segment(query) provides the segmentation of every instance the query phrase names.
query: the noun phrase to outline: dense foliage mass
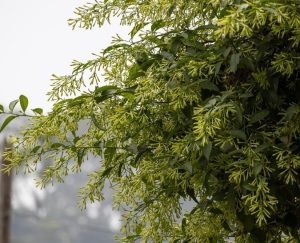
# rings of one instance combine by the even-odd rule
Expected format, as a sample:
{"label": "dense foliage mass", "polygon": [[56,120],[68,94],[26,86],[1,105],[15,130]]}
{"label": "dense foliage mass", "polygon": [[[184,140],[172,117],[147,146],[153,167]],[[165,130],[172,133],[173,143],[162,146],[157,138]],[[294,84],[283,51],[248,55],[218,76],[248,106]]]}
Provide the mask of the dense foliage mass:
{"label": "dense foliage mass", "polygon": [[[5,153],[12,163],[6,170],[24,165],[27,172],[32,172],[45,157],[51,158],[54,163],[46,168],[39,181],[41,187],[54,180],[60,181],[71,171],[78,171],[88,156],[92,154],[98,156],[101,169],[91,174],[89,182],[81,191],[83,207],[87,200],[103,200],[102,189],[107,179],[115,191],[114,203],[117,208],[123,208],[123,242],[133,242],[138,239],[156,242],[223,242],[231,238],[238,242],[299,242],[300,215],[300,72],[299,44],[300,40],[300,1],[296,0],[155,0],[151,1],[129,0],[103,0],[76,9],[76,18],[69,20],[71,27],[91,28],[101,26],[113,16],[119,16],[121,24],[133,26],[128,41],[117,36],[111,45],[93,59],[83,63],[74,60],[72,74],[65,76],[54,76],[53,86],[48,96],[56,103],[49,114],[43,116],[40,109],[35,109],[30,128],[25,130],[20,138],[16,138],[14,149]],[[23,112],[13,113],[15,103],[11,103],[11,114],[2,128],[12,119],[25,113],[28,103],[26,97],[20,96],[20,101]],[[189,211],[182,211],[182,201],[193,200],[195,207]],[[91,84],[96,87],[93,91],[82,92],[83,86]],[[78,129],[80,124],[86,125],[86,130],[79,134]]]}

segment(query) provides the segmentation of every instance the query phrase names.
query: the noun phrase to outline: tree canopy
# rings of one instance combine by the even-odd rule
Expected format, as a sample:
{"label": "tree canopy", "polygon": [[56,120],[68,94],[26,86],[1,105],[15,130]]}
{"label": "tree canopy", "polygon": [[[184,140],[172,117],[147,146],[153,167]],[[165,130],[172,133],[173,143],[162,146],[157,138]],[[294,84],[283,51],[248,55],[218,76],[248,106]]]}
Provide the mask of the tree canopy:
{"label": "tree canopy", "polygon": [[[13,149],[4,153],[11,162],[6,171],[23,166],[26,172],[33,172],[44,158],[52,158],[52,164],[45,169],[37,184],[42,187],[53,181],[62,182],[71,170],[77,172],[89,156],[95,155],[102,168],[89,175],[89,183],[80,191],[82,198],[82,207],[89,201],[102,200],[104,183],[108,180],[115,192],[113,204],[123,212],[123,242],[133,242],[137,240],[159,242],[224,242],[230,239],[240,242],[300,242],[300,123],[300,58],[299,54],[300,32],[300,0],[155,0],[151,1],[129,0],[104,0],[90,3],[76,9],[74,18],[69,20],[70,26],[89,29],[99,27],[116,15],[122,25],[132,25],[129,39],[116,36],[111,45],[87,62],[74,61],[72,74],[64,76],[55,75],[49,96],[55,103],[51,112],[43,115],[41,108],[33,109],[34,116],[27,112],[28,101],[25,96],[11,103],[8,110],[1,107],[2,113],[8,115],[0,130],[18,116],[30,116],[30,127],[25,129],[20,137],[15,138]],[[184,210],[181,205],[185,201],[194,201],[194,207],[190,210]],[[93,85],[93,90],[83,91],[85,85]],[[16,111],[16,103],[20,101],[21,111]],[[85,126],[84,132],[79,132],[79,126]]]}

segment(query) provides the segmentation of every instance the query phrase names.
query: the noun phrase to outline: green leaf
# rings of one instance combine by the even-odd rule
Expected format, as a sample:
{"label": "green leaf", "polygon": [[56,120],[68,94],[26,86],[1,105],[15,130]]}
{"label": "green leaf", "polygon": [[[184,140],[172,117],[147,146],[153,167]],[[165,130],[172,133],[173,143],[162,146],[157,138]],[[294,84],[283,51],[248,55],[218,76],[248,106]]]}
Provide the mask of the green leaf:
{"label": "green leaf", "polygon": [[246,231],[248,232],[252,230],[255,224],[255,221],[252,215],[247,215],[243,213],[238,213],[237,216],[239,220],[243,225]]}
{"label": "green leaf", "polygon": [[182,219],[181,228],[182,232],[185,232],[185,230],[187,223],[187,219],[185,217]]}
{"label": "green leaf", "polygon": [[102,179],[103,178],[108,176],[106,175],[110,175],[109,174],[113,168],[114,167],[109,167],[105,169],[101,174]]}
{"label": "green leaf", "polygon": [[216,76],[219,72],[222,64],[222,61],[221,61],[215,64],[215,74]]}
{"label": "green leaf", "polygon": [[247,137],[244,131],[236,129],[235,130],[231,130],[230,133],[232,136],[239,138],[245,141],[247,140]]}
{"label": "green leaf", "polygon": [[25,112],[28,106],[28,98],[26,96],[22,95],[19,97],[20,103],[20,105],[23,111],[24,112]]}
{"label": "green leaf", "polygon": [[270,112],[268,111],[270,110],[263,110],[261,111],[260,111],[255,114],[251,117],[250,122],[252,124],[262,120],[268,116]]}
{"label": "green leaf", "polygon": [[33,112],[38,114],[41,115],[43,114],[43,109],[41,108],[36,108],[31,110],[33,111]]}
{"label": "green leaf", "polygon": [[122,48],[130,47],[130,45],[123,43],[119,44],[112,45],[103,50],[103,54],[105,54],[112,50]]}
{"label": "green leaf", "polygon": [[154,22],[151,26],[151,31],[155,31],[161,28],[165,25],[166,22],[163,20],[158,20]]}
{"label": "green leaf", "polygon": [[212,142],[210,141],[204,146],[203,151],[203,153],[206,159],[209,160],[211,154],[212,148]]}
{"label": "green leaf", "polygon": [[149,23],[139,23],[135,25],[130,32],[131,39],[136,35],[138,31],[139,31]]}
{"label": "green leaf", "polygon": [[252,185],[247,183],[248,182],[244,182],[242,185],[243,188],[247,190],[252,192],[256,191],[256,187]]}
{"label": "green leaf", "polygon": [[121,177],[122,175],[122,170],[124,163],[120,163],[118,167],[118,177]]}
{"label": "green leaf", "polygon": [[0,113],[3,113],[4,112],[4,108],[3,105],[0,104]]}
{"label": "green leaf", "polygon": [[286,110],[285,115],[286,120],[292,120],[292,118],[299,114],[300,110],[298,105],[293,104]]}
{"label": "green leaf", "polygon": [[33,153],[35,153],[42,147],[38,145],[39,146],[35,146],[31,151]]}
{"label": "green leaf", "polygon": [[106,130],[99,122],[96,117],[94,113],[92,113],[91,116],[91,120],[96,127],[100,130],[105,131]]}
{"label": "green leaf", "polygon": [[126,149],[130,152],[136,154],[138,151],[137,145],[135,144],[131,144],[127,146]]}
{"label": "green leaf", "polygon": [[58,148],[66,146],[65,145],[61,143],[54,143],[51,145],[51,149],[57,149]]}
{"label": "green leaf", "polygon": [[228,58],[227,57],[229,54],[231,50],[231,47],[228,47],[228,49],[227,47],[223,53],[224,58]]}
{"label": "green leaf", "polygon": [[252,95],[254,94],[247,92],[245,93],[244,93],[238,96],[241,97],[239,98],[247,99],[254,96]]}
{"label": "green leaf", "polygon": [[219,91],[219,89],[215,84],[208,80],[201,80],[199,83],[200,87],[203,89],[211,90],[212,91]]}
{"label": "green leaf", "polygon": [[223,215],[224,213],[222,210],[216,207],[213,207],[209,209],[209,213],[210,212],[215,215]]}
{"label": "green leaf", "polygon": [[262,171],[263,165],[259,162],[255,162],[254,165],[254,175],[256,176]]}
{"label": "green leaf", "polygon": [[161,54],[164,58],[170,61],[174,61],[174,55],[171,53],[164,51],[162,51]]}
{"label": "green leaf", "polygon": [[16,100],[15,100],[11,102],[10,103],[9,105],[9,109],[12,113],[15,107],[19,101],[18,99]]}
{"label": "green leaf", "polygon": [[189,172],[189,173],[193,173],[193,167],[190,161],[187,161],[187,162],[183,164],[182,168]]}
{"label": "green leaf", "polygon": [[243,120],[243,116],[242,111],[239,105],[235,104],[234,104],[236,111],[236,117],[240,125],[241,123],[242,125]]}
{"label": "green leaf", "polygon": [[7,125],[14,119],[16,118],[16,116],[10,115],[4,120],[4,122],[2,124],[1,129],[0,127],[0,132],[2,132]]}
{"label": "green leaf", "polygon": [[84,153],[84,149],[79,149],[77,153],[77,158],[78,166],[81,166],[83,161]]}
{"label": "green leaf", "polygon": [[171,50],[172,54],[176,55],[180,48],[179,48],[182,44],[182,43],[181,39],[177,37],[178,38],[174,38],[171,43]]}
{"label": "green leaf", "polygon": [[116,148],[112,147],[109,147],[105,149],[104,153],[104,157],[105,161],[112,161],[113,158],[116,152]]}
{"label": "green leaf", "polygon": [[169,8],[167,12],[167,15],[170,16],[171,16],[176,6],[175,4],[172,4]]}
{"label": "green leaf", "polygon": [[118,89],[118,87],[114,85],[105,85],[107,86],[96,87],[95,91],[94,91],[96,95],[99,95],[100,93],[100,95],[104,92],[110,90],[114,90]]}
{"label": "green leaf", "polygon": [[110,98],[118,93],[120,89],[116,86],[115,86],[107,85],[109,86],[105,86],[97,87],[94,92],[95,92],[95,100],[98,104],[99,103],[109,98]]}
{"label": "green leaf", "polygon": [[214,29],[218,29],[218,26],[216,25],[210,24],[206,24],[208,25],[202,25],[197,27],[196,29],[199,30]]}
{"label": "green leaf", "polygon": [[135,64],[131,66],[128,73],[128,80],[131,81],[129,80],[134,80],[144,75],[144,72],[139,64]]}
{"label": "green leaf", "polygon": [[207,104],[205,106],[206,108],[210,108],[214,106],[215,106],[216,102],[217,104],[217,99],[215,98],[208,100]]}
{"label": "green leaf", "polygon": [[86,101],[86,98],[90,97],[87,95],[82,95],[80,96],[79,96],[75,98],[71,99],[67,99],[67,103],[68,107],[80,106],[82,104]]}
{"label": "green leaf", "polygon": [[231,232],[232,230],[229,225],[226,221],[223,221],[222,224],[223,228],[228,231]]}
{"label": "green leaf", "polygon": [[234,53],[231,55],[230,62],[230,71],[234,73],[237,71],[237,67],[240,61],[240,57],[241,53]]}

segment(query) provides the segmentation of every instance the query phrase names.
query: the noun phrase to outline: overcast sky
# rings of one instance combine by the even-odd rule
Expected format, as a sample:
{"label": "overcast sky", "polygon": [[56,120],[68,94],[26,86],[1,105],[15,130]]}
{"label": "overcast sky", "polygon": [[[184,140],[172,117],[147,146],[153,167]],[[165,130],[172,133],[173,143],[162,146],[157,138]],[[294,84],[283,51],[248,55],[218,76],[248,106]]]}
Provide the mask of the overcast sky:
{"label": "overcast sky", "polygon": [[[50,90],[51,76],[54,73],[60,75],[69,74],[71,70],[70,65],[73,59],[83,61],[92,57],[91,53],[98,53],[110,43],[112,36],[117,33],[124,37],[127,36],[128,28],[120,27],[117,21],[112,22],[112,25],[107,25],[100,29],[86,30],[78,29],[72,30],[67,23],[67,19],[74,16],[73,10],[87,1],[85,0],[0,0],[0,103],[6,105],[11,101],[17,98],[22,94],[26,95],[29,99],[30,108],[40,107],[49,111],[52,105],[47,100],[46,93]],[[117,213],[113,212],[110,222],[112,228],[115,229],[119,227],[119,217]],[[22,196],[23,202],[32,203],[29,199]],[[33,186],[26,188],[33,190]]]}
{"label": "overcast sky", "polygon": [[79,29],[73,30],[67,25],[67,19],[74,16],[73,10],[87,1],[81,0],[12,0],[0,0],[0,69],[1,73],[0,78],[0,103],[6,104],[24,94],[29,98],[31,108],[40,107],[49,110],[51,105],[47,100],[46,94],[50,88],[50,84],[51,74],[65,75],[70,73],[70,64],[73,59],[84,61],[91,57],[91,53],[98,53],[110,43],[112,36],[119,32],[123,37],[129,30],[119,26],[116,20],[111,26],[106,25],[103,29],[83,30]]}

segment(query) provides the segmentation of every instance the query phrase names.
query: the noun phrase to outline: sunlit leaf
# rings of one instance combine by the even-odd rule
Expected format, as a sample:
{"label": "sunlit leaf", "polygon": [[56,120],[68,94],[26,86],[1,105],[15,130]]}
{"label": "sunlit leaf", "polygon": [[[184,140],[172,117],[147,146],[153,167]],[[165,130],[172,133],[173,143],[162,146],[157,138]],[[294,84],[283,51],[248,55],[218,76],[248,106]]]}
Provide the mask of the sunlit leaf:
{"label": "sunlit leaf", "polygon": [[9,103],[9,109],[12,113],[15,107],[19,101],[18,99],[16,100],[15,100]]}
{"label": "sunlit leaf", "polygon": [[2,132],[11,121],[16,118],[16,116],[10,115],[4,120],[4,122],[2,124],[0,128],[0,132]]}
{"label": "sunlit leaf", "polygon": [[19,97],[20,102],[20,106],[21,106],[23,112],[25,112],[28,106],[28,98],[26,96],[22,95]]}

